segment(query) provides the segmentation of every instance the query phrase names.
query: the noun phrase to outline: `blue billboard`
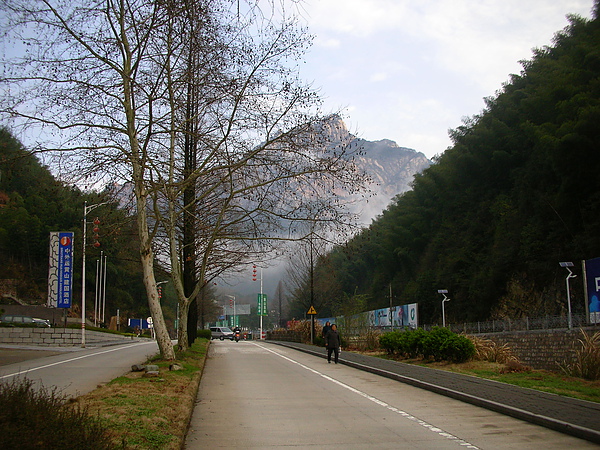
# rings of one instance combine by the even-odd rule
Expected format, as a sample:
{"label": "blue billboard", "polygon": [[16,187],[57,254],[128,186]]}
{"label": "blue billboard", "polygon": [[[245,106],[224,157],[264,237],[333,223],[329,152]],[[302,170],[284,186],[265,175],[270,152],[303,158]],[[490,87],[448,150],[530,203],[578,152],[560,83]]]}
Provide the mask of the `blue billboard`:
{"label": "blue billboard", "polygon": [[57,307],[62,308],[71,308],[72,292],[73,270],[73,232],[59,232],[58,249],[58,279],[57,302]]}
{"label": "blue billboard", "polygon": [[587,300],[587,311],[589,315],[589,323],[600,323],[600,258],[595,258],[590,260],[585,260],[585,269]]}

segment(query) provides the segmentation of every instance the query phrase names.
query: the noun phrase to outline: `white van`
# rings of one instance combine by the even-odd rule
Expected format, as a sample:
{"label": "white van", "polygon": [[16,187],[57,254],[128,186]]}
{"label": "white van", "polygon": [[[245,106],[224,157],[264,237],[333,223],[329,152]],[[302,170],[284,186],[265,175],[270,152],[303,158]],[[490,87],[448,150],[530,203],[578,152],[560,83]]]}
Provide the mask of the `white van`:
{"label": "white van", "polygon": [[218,339],[222,340],[227,339],[234,340],[234,334],[232,330],[230,328],[226,327],[210,327],[211,335],[211,339]]}

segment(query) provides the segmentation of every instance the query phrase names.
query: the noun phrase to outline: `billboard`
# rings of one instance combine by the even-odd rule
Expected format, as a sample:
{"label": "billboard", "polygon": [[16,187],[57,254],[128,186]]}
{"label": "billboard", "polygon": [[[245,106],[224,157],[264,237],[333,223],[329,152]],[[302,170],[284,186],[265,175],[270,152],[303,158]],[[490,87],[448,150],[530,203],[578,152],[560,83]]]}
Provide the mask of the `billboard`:
{"label": "billboard", "polygon": [[585,261],[585,284],[586,290],[587,312],[590,323],[600,323],[600,258],[596,258]]}
{"label": "billboard", "polygon": [[48,306],[62,308],[70,308],[72,299],[73,265],[73,232],[50,232],[49,266],[48,283]]}
{"label": "billboard", "polygon": [[[390,327],[392,324],[394,328],[401,328],[408,327],[413,329],[418,327],[418,303],[408,304],[378,309],[369,311],[355,315],[351,319],[356,325],[360,325],[372,327]],[[333,323],[343,320],[343,316],[339,317],[321,318],[316,320],[323,326],[327,321]]]}

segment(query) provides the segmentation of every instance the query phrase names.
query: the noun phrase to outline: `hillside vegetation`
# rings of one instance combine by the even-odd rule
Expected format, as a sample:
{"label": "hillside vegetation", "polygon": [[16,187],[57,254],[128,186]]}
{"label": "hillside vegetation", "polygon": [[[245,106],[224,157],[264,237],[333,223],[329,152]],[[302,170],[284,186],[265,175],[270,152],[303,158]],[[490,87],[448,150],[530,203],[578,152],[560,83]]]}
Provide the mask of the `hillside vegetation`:
{"label": "hillside vegetation", "polygon": [[597,3],[593,20],[570,16],[570,26],[556,35],[552,46],[535,50],[533,58],[522,63],[523,70],[486,101],[486,109],[451,132],[453,146],[436,159],[433,165],[416,177],[411,191],[396,197],[391,205],[366,229],[345,245],[337,247],[319,263],[316,272],[321,284],[328,286],[330,297],[338,300],[355,296],[366,299],[365,309],[389,306],[390,284],[395,304],[419,302],[420,323],[440,322],[441,312],[439,289],[448,289],[451,300],[445,311],[451,321],[472,321],[498,317],[565,313],[565,279],[567,272],[558,266],[559,261],[573,261],[578,278],[571,282],[574,312],[583,312],[584,304],[580,261],[600,256],[600,64],[600,32],[599,7]]}
{"label": "hillside vegetation", "polygon": [[[0,280],[10,279],[17,281],[17,298],[28,304],[45,304],[47,296],[49,237],[50,231],[74,231],[75,276],[73,290],[73,306],[78,310],[81,297],[81,243],[84,200],[91,205],[107,201],[109,197],[95,193],[84,193],[57,180],[35,155],[30,153],[6,128],[0,128]],[[89,223],[96,216],[100,217],[99,236],[100,247],[94,247],[92,226],[88,224],[86,287],[86,297],[93,302],[95,294],[96,262],[103,251],[107,257],[106,316],[116,315],[117,307],[124,318],[129,313],[135,317],[146,317],[148,313],[138,254],[135,244],[137,238],[133,223],[116,204],[109,204],[93,211],[87,218]],[[9,300],[0,298],[0,303]]]}

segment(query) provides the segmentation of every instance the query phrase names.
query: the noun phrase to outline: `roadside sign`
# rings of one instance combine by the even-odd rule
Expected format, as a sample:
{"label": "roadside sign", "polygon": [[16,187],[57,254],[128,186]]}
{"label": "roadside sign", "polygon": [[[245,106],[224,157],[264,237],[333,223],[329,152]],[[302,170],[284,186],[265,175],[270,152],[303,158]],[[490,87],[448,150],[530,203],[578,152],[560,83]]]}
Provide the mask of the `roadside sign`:
{"label": "roadside sign", "polygon": [[314,306],[311,305],[311,306],[307,313],[309,315],[316,315],[317,313],[314,307]]}
{"label": "roadside sign", "polygon": [[267,295],[265,294],[259,293],[257,299],[257,312],[258,316],[268,316],[267,299]]}

